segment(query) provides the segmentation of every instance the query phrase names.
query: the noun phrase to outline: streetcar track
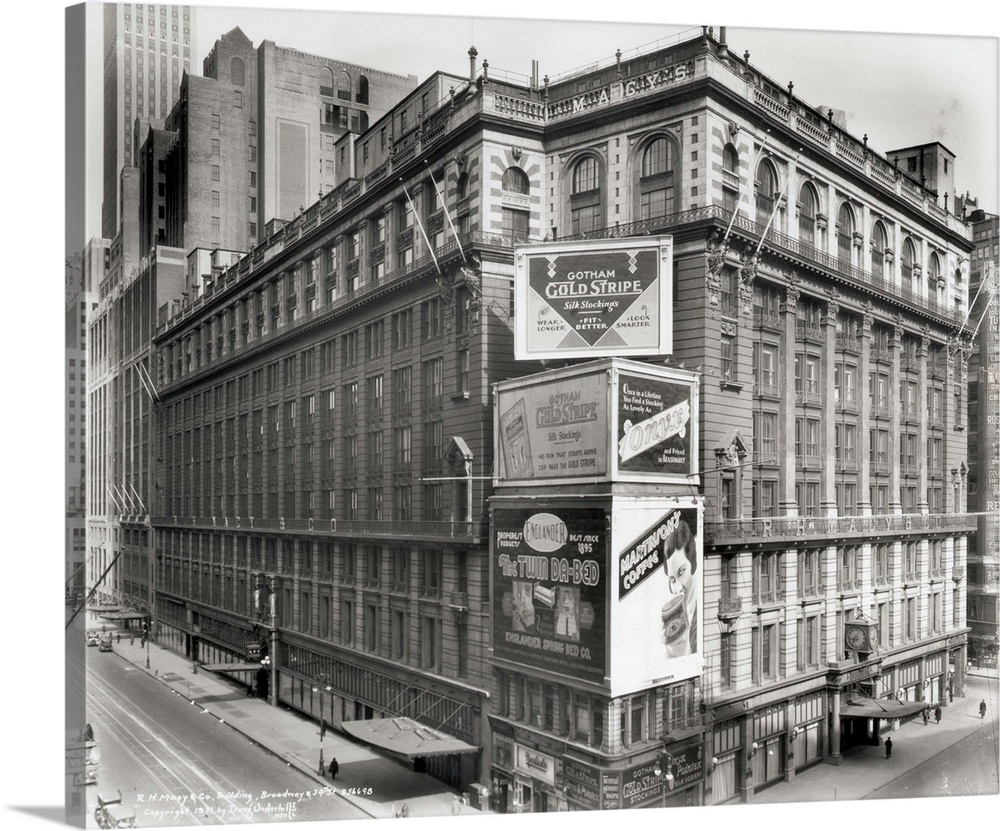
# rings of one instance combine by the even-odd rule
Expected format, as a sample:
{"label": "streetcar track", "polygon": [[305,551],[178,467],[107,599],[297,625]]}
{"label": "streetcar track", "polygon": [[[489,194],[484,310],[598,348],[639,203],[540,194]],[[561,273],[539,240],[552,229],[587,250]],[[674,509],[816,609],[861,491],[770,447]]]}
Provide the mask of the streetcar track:
{"label": "streetcar track", "polygon": [[[111,686],[91,674],[88,697],[96,707],[104,706],[104,717],[119,731],[132,738],[134,745],[130,747],[118,737],[119,744],[150,776],[161,787],[163,793],[170,794],[179,789],[186,794],[203,790],[211,794],[213,799],[223,804],[236,815],[240,815],[246,806],[226,797],[219,799],[217,795],[242,790],[216,767],[212,768],[213,780],[197,769],[172,748],[166,739],[141,717],[141,711],[132,713],[109,694]],[[166,751],[197,780],[203,783],[203,788],[191,789],[177,773],[160,760],[132,728],[130,724],[135,724],[149,736],[149,741]],[[160,775],[161,771],[149,766],[139,755],[135,749],[140,749],[154,760],[167,775]],[[209,824],[210,817],[203,817],[192,811],[187,811],[182,816],[188,816],[199,825]],[[108,707],[109,702],[124,715],[116,716]],[[173,779],[178,787],[170,787],[168,783]],[[267,820],[274,821],[271,817],[264,815]],[[203,708],[203,713],[212,714]]]}

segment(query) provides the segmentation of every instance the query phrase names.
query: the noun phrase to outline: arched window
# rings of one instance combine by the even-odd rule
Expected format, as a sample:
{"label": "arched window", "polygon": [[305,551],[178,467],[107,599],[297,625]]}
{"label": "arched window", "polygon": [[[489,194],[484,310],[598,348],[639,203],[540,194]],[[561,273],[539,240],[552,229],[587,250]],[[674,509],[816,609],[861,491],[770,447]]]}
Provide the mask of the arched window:
{"label": "arched window", "polygon": [[877,278],[884,279],[887,241],[886,233],[883,224],[877,221],[874,225],[872,231],[871,251],[872,253],[872,275]]}
{"label": "arched window", "polygon": [[343,100],[350,101],[352,97],[352,80],[350,74],[345,70],[340,70],[337,74],[337,95],[338,99]]}
{"label": "arched window", "polygon": [[799,241],[815,247],[816,233],[816,206],[817,202],[814,190],[810,184],[806,183],[801,187],[799,199]]}
{"label": "arched window", "polygon": [[642,151],[639,188],[640,193],[639,204],[639,218],[643,220],[667,215],[674,212],[674,181],[672,145],[665,137],[658,137],[649,142]]}
{"label": "arched window", "polygon": [[853,261],[854,214],[849,205],[845,202],[841,206],[838,214],[837,227],[837,249],[838,259],[844,264],[851,265]]}
{"label": "arched window", "polygon": [[573,173],[572,183],[573,187],[572,191],[574,195],[582,195],[598,189],[598,166],[597,161],[594,157],[588,156],[580,161],[576,166]]}
{"label": "arched window", "polygon": [[739,159],[737,149],[731,144],[727,144],[723,150],[723,169],[728,172],[738,174],[739,164]]}
{"label": "arched window", "polygon": [[756,220],[762,227],[767,225],[775,208],[775,200],[778,195],[777,176],[770,162],[764,161],[758,167],[756,179],[756,195],[755,199],[756,211]]}
{"label": "arched window", "polygon": [[[508,237],[517,242],[527,240],[529,232],[529,212],[514,205],[503,205],[502,210],[502,224],[504,236]],[[529,181],[527,176],[519,167],[510,167],[503,173],[501,186],[504,193],[526,195],[529,191]]]}
{"label": "arched window", "polygon": [[230,70],[231,76],[231,83],[235,85],[245,85],[245,65],[243,60],[238,57],[234,57],[231,61],[231,66]]}
{"label": "arched window", "polygon": [[524,194],[528,194],[529,190],[529,183],[527,175],[519,168],[515,167],[510,167],[504,173],[502,179],[502,190],[511,193]]}
{"label": "arched window", "polygon": [[937,253],[932,252],[928,260],[927,277],[927,285],[928,297],[933,298],[938,294],[938,289],[940,274],[940,261]]}
{"label": "arched window", "polygon": [[369,87],[367,77],[361,74],[358,79],[358,89],[356,97],[357,103],[365,104],[369,104]]}
{"label": "arched window", "polygon": [[723,206],[730,214],[735,213],[738,208],[739,188],[739,156],[733,144],[727,144],[723,149]]}
{"label": "arched window", "polygon": [[331,97],[334,95],[335,81],[333,70],[329,67],[323,67],[321,74],[321,79],[320,94],[324,96]]}
{"label": "arched window", "polygon": [[907,238],[904,242],[901,257],[901,278],[903,287],[912,291],[914,289],[913,280],[913,267],[915,260],[915,249],[911,239]]}
{"label": "arched window", "polygon": [[571,232],[574,236],[591,232],[602,226],[602,214],[600,174],[600,166],[596,157],[587,155],[580,159],[574,166],[571,173],[571,191],[570,200]]}

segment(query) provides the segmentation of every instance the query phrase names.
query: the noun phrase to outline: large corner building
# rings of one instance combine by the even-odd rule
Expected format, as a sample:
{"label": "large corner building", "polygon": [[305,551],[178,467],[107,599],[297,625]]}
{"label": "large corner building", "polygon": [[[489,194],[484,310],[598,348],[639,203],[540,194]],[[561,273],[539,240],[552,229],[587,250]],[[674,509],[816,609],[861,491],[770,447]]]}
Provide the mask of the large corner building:
{"label": "large corner building", "polygon": [[[281,703],[405,756],[379,729],[382,718],[397,717],[436,731],[434,751],[408,755],[413,765],[478,794],[504,813],[741,801],[815,763],[844,763],[844,748],[871,741],[925,706],[963,695],[967,645],[968,474],[970,226],[946,207],[956,160],[938,143],[883,154],[769,77],[707,29],[698,37],[568,77],[515,84],[495,78],[471,49],[468,77],[435,73],[367,123],[353,121],[359,88],[342,98],[340,76],[302,67],[339,132],[301,130],[264,104],[257,109],[256,138],[277,156],[308,141],[318,155],[301,187],[322,196],[297,209],[298,184],[258,180],[258,201],[282,221],[249,233],[252,212],[223,212],[240,226],[235,237],[213,236],[213,216],[165,199],[166,243],[183,244],[172,228],[206,228],[197,245],[232,251],[195,275],[176,304],[151,296],[144,312],[153,335],[146,374],[130,387],[133,396],[148,382],[157,398],[133,428],[149,445],[144,510],[116,517],[124,537],[149,551],[143,564],[157,640]],[[647,359],[700,375],[698,476],[689,490],[704,505],[701,673],[614,697],[604,685],[496,655],[488,620],[493,603],[491,505],[495,472],[492,385],[543,369],[538,362],[514,360],[514,247],[522,241],[671,236],[673,242],[673,352]],[[197,87],[233,81],[234,62],[216,48],[216,73],[187,87],[189,114]],[[185,138],[175,110],[178,145],[165,153],[167,172],[184,141],[213,144],[213,118]],[[247,165],[231,175],[250,177],[256,144],[247,132]],[[214,190],[212,171],[180,185]]]}

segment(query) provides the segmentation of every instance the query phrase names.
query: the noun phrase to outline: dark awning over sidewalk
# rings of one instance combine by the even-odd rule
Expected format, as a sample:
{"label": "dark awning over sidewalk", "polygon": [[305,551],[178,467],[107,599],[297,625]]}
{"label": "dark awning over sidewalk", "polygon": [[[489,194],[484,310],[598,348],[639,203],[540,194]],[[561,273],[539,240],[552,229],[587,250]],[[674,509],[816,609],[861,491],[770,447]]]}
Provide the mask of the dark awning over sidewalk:
{"label": "dark awning over sidewalk", "polygon": [[244,662],[242,663],[199,664],[200,669],[216,672],[237,672],[256,671],[260,670],[262,666],[260,662]]}
{"label": "dark awning over sidewalk", "polygon": [[841,716],[846,717],[888,719],[898,719],[920,712],[928,706],[926,702],[899,701],[895,699],[867,699],[858,701],[853,701],[841,707]]}
{"label": "dark awning over sidewalk", "polygon": [[132,611],[113,611],[111,612],[103,612],[99,615],[107,620],[116,621],[121,621],[144,620],[150,616],[144,613]]}
{"label": "dark awning over sidewalk", "polygon": [[410,759],[421,757],[475,753],[481,749],[439,731],[421,724],[411,718],[403,717],[350,721],[343,722],[340,727],[350,735],[361,741]]}

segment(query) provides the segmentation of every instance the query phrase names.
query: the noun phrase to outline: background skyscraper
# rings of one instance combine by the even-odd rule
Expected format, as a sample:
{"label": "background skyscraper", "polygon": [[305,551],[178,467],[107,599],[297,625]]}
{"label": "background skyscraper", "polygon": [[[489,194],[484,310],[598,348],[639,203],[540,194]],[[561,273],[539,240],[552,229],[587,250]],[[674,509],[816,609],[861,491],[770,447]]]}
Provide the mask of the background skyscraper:
{"label": "background skyscraper", "polygon": [[135,118],[163,120],[176,100],[183,72],[190,71],[192,46],[195,36],[195,21],[189,6],[136,4],[105,4],[104,51],[104,189],[102,215],[102,236],[112,240],[117,233],[120,219],[119,176],[122,167],[135,165],[133,134]]}

